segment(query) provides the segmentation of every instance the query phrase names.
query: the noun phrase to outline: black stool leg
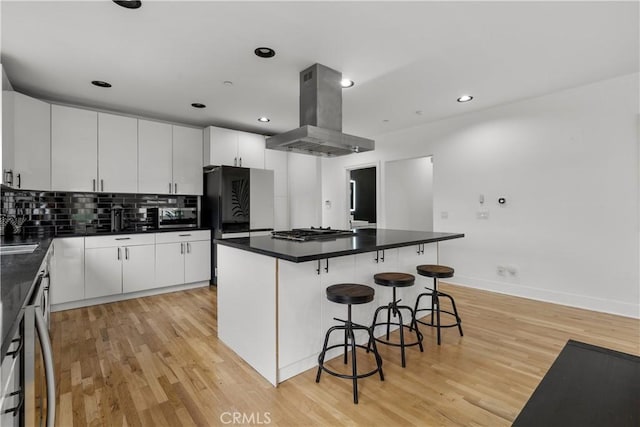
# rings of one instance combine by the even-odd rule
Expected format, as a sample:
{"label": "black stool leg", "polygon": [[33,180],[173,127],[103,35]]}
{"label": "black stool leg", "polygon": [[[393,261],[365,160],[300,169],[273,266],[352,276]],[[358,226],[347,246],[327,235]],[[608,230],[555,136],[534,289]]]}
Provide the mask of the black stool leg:
{"label": "black stool leg", "polygon": [[349,323],[348,330],[351,342],[352,360],[352,365],[353,387],[353,391],[354,403],[357,404],[358,402],[358,396],[357,373],[357,367],[356,346],[355,337],[353,331],[351,327],[351,323]]}

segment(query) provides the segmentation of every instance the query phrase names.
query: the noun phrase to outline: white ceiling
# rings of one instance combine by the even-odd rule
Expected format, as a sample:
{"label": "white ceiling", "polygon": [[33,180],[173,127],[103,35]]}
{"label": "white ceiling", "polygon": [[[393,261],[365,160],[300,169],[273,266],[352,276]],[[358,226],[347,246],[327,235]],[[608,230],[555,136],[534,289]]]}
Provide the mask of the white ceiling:
{"label": "white ceiling", "polygon": [[[298,73],[317,62],[338,70],[357,84],[343,91],[343,131],[369,138],[381,133],[639,71],[639,2],[211,2],[143,0],[141,9],[127,10],[110,1],[1,1],[1,61],[15,90],[45,99],[202,126],[215,125],[273,134],[298,127]],[[259,46],[273,47],[278,54],[269,60],[256,57],[252,51]],[[93,87],[90,80],[106,80],[114,86],[108,89]],[[476,98],[467,104],[456,103],[456,98],[467,92]],[[203,111],[190,107],[193,101],[208,105]],[[270,124],[257,123],[259,116],[271,117]],[[223,85],[224,80],[233,81],[233,86]]]}

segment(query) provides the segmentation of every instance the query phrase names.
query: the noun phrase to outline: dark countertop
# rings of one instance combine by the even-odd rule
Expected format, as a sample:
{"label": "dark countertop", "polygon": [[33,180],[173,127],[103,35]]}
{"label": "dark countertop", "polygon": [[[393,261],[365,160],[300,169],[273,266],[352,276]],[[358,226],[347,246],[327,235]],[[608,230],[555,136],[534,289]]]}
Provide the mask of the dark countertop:
{"label": "dark countertop", "polygon": [[216,239],[215,243],[290,261],[296,263],[381,250],[460,238],[465,236],[461,233],[450,233],[381,229],[358,229],[353,236],[341,237],[330,240],[308,241],[304,242],[275,239],[269,236],[226,239]]}
{"label": "dark countertop", "polygon": [[14,237],[13,239],[2,239],[0,243],[6,245],[39,243],[39,245],[35,251],[29,254],[0,255],[0,296],[2,303],[2,342],[0,356],[5,353],[10,343],[10,339],[15,332],[20,322],[23,308],[25,304],[30,297],[35,283],[37,274],[45,256],[53,240],[52,238],[45,238],[39,239]]}
{"label": "dark countertop", "polygon": [[11,238],[0,237],[0,245],[12,245],[38,243],[38,247],[33,253],[27,254],[0,255],[0,301],[2,301],[2,339],[0,359],[9,346],[9,337],[13,336],[20,322],[22,310],[32,292],[37,274],[48,249],[55,238],[99,236],[125,234],[138,234],[211,230],[207,227],[156,229],[132,231],[71,234],[67,234],[49,237],[25,237],[15,236]]}

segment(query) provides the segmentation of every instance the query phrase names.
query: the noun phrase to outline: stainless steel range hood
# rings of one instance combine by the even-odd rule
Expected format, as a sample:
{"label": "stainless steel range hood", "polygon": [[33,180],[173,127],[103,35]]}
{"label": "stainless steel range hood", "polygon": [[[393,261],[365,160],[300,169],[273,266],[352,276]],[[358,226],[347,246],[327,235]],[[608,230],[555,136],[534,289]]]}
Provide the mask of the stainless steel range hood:
{"label": "stainless steel range hood", "polygon": [[268,138],[266,144],[266,148],[322,156],[337,156],[373,150],[375,145],[374,140],[342,133],[342,88],[340,84],[342,77],[341,73],[320,64],[315,64],[300,73],[300,127],[296,129]]}

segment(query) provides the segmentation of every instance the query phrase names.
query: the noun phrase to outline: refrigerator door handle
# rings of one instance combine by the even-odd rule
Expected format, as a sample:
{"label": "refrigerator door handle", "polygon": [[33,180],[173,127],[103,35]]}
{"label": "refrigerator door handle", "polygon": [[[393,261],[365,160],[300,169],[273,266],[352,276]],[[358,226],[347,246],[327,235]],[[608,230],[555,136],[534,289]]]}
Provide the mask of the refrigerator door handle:
{"label": "refrigerator door handle", "polygon": [[47,327],[43,315],[39,309],[35,309],[35,313],[36,327],[42,351],[46,379],[47,399],[47,414],[46,427],[55,427],[55,422],[56,408],[54,366],[51,344]]}

